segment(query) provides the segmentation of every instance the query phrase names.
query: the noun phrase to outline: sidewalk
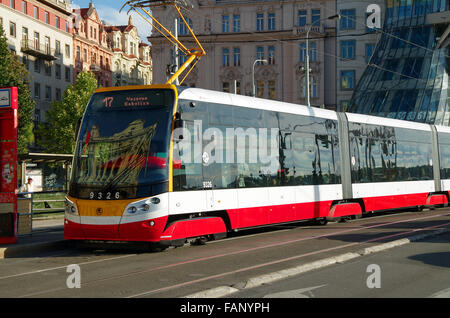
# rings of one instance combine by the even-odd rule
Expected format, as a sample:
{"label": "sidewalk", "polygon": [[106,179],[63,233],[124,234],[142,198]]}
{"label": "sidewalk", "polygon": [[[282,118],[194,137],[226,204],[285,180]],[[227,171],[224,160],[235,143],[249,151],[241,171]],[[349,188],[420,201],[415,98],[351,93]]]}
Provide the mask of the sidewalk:
{"label": "sidewalk", "polygon": [[31,235],[19,235],[18,238],[17,243],[13,244],[0,244],[0,259],[12,257],[25,257],[40,252],[44,252],[53,250],[56,248],[65,246],[64,235],[64,216],[60,216],[55,218],[43,218],[41,219],[37,218],[33,219],[33,231]]}

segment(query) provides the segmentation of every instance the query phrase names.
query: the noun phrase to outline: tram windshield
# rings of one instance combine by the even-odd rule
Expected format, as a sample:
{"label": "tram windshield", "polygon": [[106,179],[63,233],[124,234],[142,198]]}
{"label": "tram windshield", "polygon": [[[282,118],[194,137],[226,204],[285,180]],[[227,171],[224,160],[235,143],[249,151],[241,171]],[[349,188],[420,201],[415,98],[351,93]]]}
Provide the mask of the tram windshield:
{"label": "tram windshield", "polygon": [[142,89],[140,90],[123,90],[104,92],[94,94],[87,108],[80,131],[75,151],[73,171],[69,194],[74,197],[83,199],[102,200],[127,199],[144,197],[162,192],[167,185],[168,177],[171,118],[174,102],[174,92],[169,89]]}

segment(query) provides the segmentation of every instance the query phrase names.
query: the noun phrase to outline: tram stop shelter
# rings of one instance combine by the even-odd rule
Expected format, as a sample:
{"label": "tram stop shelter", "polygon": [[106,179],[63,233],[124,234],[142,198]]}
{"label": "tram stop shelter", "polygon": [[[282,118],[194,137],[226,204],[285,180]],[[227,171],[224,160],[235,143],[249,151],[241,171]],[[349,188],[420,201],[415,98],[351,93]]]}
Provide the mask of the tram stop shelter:
{"label": "tram stop shelter", "polygon": [[[18,235],[30,234],[32,230],[32,224],[33,214],[37,212],[33,210],[33,202],[36,203],[38,201],[33,201],[35,197],[33,194],[54,194],[68,191],[68,184],[70,177],[73,154],[67,154],[27,153],[29,154],[18,154],[18,189],[25,183],[30,176],[33,180],[33,193],[19,193],[17,208],[18,212]],[[45,200],[50,202],[51,200]]]}

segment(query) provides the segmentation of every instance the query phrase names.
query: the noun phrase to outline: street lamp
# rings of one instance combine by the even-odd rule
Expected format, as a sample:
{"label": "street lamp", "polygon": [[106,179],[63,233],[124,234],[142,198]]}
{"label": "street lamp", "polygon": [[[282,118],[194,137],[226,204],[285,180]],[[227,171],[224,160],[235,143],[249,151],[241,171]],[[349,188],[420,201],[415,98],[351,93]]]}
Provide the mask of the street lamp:
{"label": "street lamp", "polygon": [[264,59],[258,59],[254,61],[252,69],[252,95],[254,98],[256,94],[255,81],[255,67],[256,63],[260,62],[265,63],[269,62],[268,61]]}
{"label": "street lamp", "polygon": [[308,28],[306,34],[306,66],[305,64],[306,70],[306,98],[307,106],[310,107],[310,78],[309,57],[309,31],[310,33],[312,27],[317,23],[326,20],[331,20],[340,19],[341,15],[337,14],[326,18],[320,19],[312,23]]}

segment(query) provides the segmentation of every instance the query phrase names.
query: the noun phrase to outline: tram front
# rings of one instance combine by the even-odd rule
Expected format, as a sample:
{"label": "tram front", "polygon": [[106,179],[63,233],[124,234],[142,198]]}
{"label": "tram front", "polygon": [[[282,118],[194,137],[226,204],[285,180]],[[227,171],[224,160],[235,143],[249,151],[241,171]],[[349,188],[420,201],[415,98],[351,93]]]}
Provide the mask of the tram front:
{"label": "tram front", "polygon": [[89,102],[80,127],[74,155],[72,175],[66,205],[64,235],[65,239],[80,240],[159,241],[168,216],[168,204],[170,148],[172,121],[176,96],[176,88],[172,85],[145,86],[98,89]]}

